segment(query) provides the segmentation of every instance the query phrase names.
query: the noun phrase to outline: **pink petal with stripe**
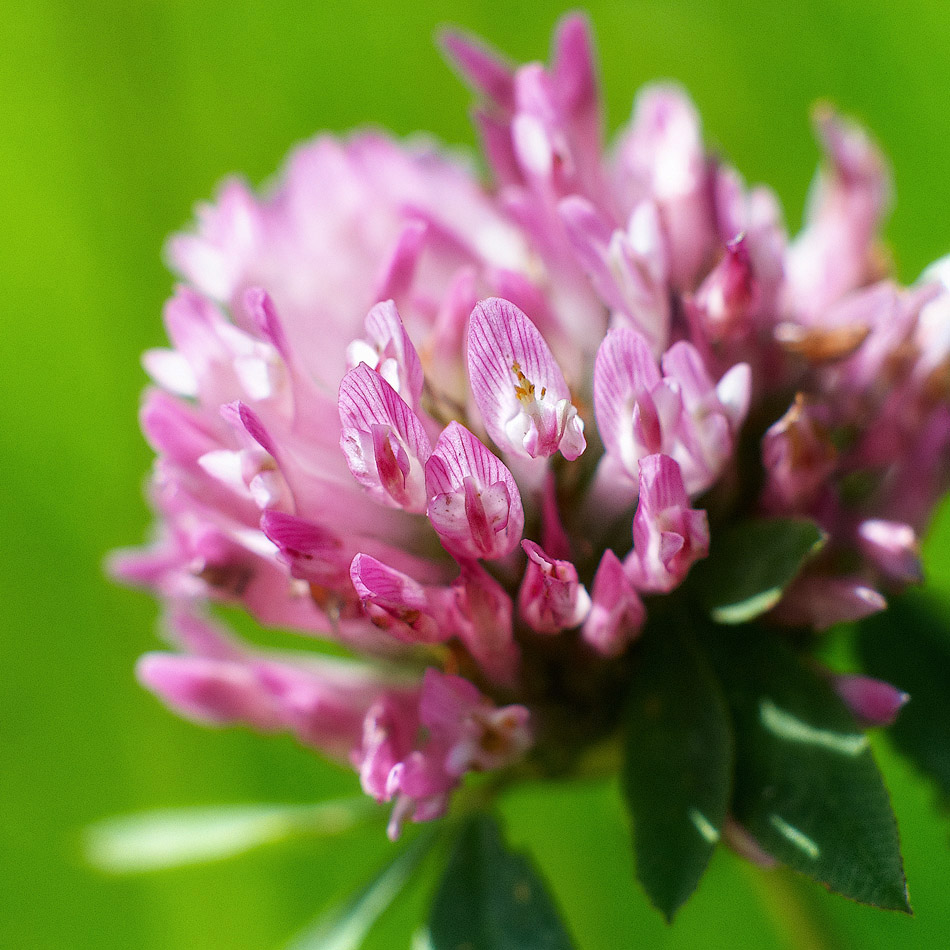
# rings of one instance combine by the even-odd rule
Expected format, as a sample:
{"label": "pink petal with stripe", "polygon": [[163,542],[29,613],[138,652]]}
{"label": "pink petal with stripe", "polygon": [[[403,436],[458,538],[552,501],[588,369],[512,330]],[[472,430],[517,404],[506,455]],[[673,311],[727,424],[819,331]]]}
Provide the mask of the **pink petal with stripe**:
{"label": "pink petal with stripe", "polygon": [[342,428],[341,445],[352,474],[378,502],[418,513],[424,512],[427,504],[423,467],[431,454],[431,444],[419,418],[386,380],[377,372],[363,363],[345,375],[340,387],[339,409]]}
{"label": "pink petal with stripe", "polygon": [[476,558],[495,559],[509,554],[520,542],[524,526],[524,514],[518,486],[506,466],[470,432],[457,422],[451,422],[441,434],[425,469],[429,518],[447,549],[454,553]]}
{"label": "pink petal with stripe", "polygon": [[472,394],[488,432],[499,447],[522,457],[547,458],[559,450],[566,459],[575,460],[585,449],[584,424],[572,403],[565,379],[542,336],[526,315],[511,303],[500,298],[490,298],[477,305],[472,313],[468,339],[468,364]]}

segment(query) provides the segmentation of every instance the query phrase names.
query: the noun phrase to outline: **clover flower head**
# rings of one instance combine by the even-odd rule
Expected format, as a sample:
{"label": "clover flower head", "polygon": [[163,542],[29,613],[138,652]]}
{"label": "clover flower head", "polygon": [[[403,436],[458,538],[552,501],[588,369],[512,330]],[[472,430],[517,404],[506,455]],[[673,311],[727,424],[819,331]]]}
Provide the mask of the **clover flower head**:
{"label": "clover flower head", "polygon": [[[600,101],[586,22],[572,15],[558,29],[552,65],[515,66],[462,34],[445,35],[447,53],[480,99],[475,117],[491,176],[487,184],[447,151],[370,132],[318,137],[294,150],[275,184],[262,194],[230,179],[168,251],[180,284],[164,310],[170,347],[145,354],[150,377],[140,423],[157,456],[150,491],[159,529],[149,547],[117,556],[116,573],[159,594],[176,651],[143,657],[138,676],[167,704],[191,720],[293,734],[303,743],[353,766],[367,795],[393,806],[390,830],[442,816],[467,773],[521,768],[544,772],[549,761],[572,762],[616,728],[634,642],[670,602],[689,599],[693,575],[731,526],[749,519],[805,519],[818,524],[824,544],[763,609],[766,623],[820,629],[882,609],[885,593],[920,578],[919,536],[947,483],[950,454],[950,266],[907,289],[889,278],[878,235],[891,191],[887,165],[868,135],[827,107],[814,117],[823,156],[801,232],[789,238],[776,197],[706,150],[694,105],[675,85],[647,87],[613,145],[604,145]],[[211,617],[211,607],[239,603],[262,625],[298,632],[318,649],[279,655],[243,643]],[[836,682],[839,695],[865,722],[887,721],[904,700],[885,684],[859,677]],[[344,660],[319,653],[328,640],[350,655]]]}

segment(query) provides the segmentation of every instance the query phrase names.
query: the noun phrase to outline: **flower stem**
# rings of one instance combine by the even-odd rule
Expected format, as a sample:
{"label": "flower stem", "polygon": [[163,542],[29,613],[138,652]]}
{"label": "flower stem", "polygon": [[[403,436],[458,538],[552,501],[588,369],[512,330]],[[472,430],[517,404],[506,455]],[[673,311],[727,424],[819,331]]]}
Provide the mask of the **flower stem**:
{"label": "flower stem", "polygon": [[839,944],[828,930],[826,922],[810,901],[804,898],[792,873],[785,869],[765,870],[743,862],[746,874],[783,944],[789,950],[831,950]]}

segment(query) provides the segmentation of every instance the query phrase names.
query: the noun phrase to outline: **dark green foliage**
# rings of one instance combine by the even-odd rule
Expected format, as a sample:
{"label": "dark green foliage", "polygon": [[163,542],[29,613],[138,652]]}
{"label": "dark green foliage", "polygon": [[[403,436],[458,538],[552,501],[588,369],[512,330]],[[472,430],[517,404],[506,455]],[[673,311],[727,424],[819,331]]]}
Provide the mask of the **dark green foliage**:
{"label": "dark green foliage", "polygon": [[918,595],[895,599],[887,611],[861,622],[858,640],[858,648],[865,670],[871,675],[891,683],[910,695],[910,700],[889,731],[897,748],[937,785],[944,796],[950,798],[950,621],[933,603]]}
{"label": "dark green foliage", "polygon": [[773,607],[807,560],[821,549],[825,537],[815,522],[806,519],[787,518],[747,520],[714,534],[709,558],[695,567],[693,580],[703,601],[717,623],[737,624],[749,621]]}
{"label": "dark green foliage", "polygon": [[889,799],[866,739],[825,679],[802,664],[774,632],[752,627],[737,628],[711,627],[705,639],[726,691],[735,726],[736,767],[733,815],[766,850],[782,862],[828,886],[832,890],[863,903],[910,912],[896,826]]}
{"label": "dark green foliage", "polygon": [[507,849],[497,822],[490,816],[478,814],[469,818],[461,828],[433,904],[430,922],[430,937],[433,950],[571,950],[574,946],[540,877],[526,856]]}
{"label": "dark green foliage", "polygon": [[646,633],[626,716],[625,753],[623,788],[633,818],[637,873],[649,897],[669,921],[691,894],[706,868],[725,819],[731,791],[733,745],[728,713],[716,679],[691,637],[674,625],[654,624]]}

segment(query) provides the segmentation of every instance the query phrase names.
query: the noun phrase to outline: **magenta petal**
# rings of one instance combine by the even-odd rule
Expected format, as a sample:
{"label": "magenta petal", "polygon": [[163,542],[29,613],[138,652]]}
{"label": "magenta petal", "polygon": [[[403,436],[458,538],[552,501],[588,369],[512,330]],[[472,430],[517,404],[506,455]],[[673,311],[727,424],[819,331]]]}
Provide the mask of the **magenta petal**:
{"label": "magenta petal", "polygon": [[476,89],[503,110],[512,110],[514,103],[513,71],[502,56],[482,42],[456,30],[442,30],[440,37],[443,47],[464,78]]}
{"label": "magenta petal", "polygon": [[639,636],[646,618],[645,609],[633,585],[627,576],[622,564],[612,550],[606,549],[593,580],[591,611],[582,629],[583,639],[596,650],[606,656],[616,656],[623,652],[627,645]]}
{"label": "magenta petal", "polygon": [[249,406],[242,402],[237,402],[222,407],[221,412],[222,416],[233,425],[243,428],[252,439],[271,456],[277,457],[278,451],[274,442],[260,418]]}
{"label": "magenta petal", "polygon": [[379,279],[375,295],[377,300],[385,300],[390,298],[401,299],[410,289],[427,236],[428,226],[424,220],[410,220],[404,227],[386,264]]}
{"label": "magenta petal", "polygon": [[253,672],[246,663],[202,657],[154,653],[142,656],[137,667],[137,675],[141,683],[182,715],[202,723],[216,725],[246,723],[262,731],[275,731],[281,724],[273,703]]}
{"label": "magenta petal", "polygon": [[668,592],[680,584],[695,561],[707,556],[709,548],[709,531],[706,513],[700,510],[691,509],[679,465],[669,456],[660,454],[648,456],[640,461],[639,502],[633,525],[634,549],[628,561],[635,586],[641,590],[653,592]]}
{"label": "magenta petal", "polygon": [[446,750],[443,766],[447,775],[458,776],[471,769],[496,769],[519,758],[529,746],[528,711],[522,706],[510,706],[497,709],[467,680],[429,668],[424,675],[419,707],[420,721],[430,730],[430,744]]}
{"label": "magenta petal", "polygon": [[596,113],[599,108],[599,97],[590,24],[585,16],[578,14],[571,14],[564,17],[559,24],[555,41],[555,52],[553,70],[554,82],[560,104],[568,114],[582,114]]}
{"label": "magenta petal", "polygon": [[576,569],[569,561],[551,558],[536,543],[524,539],[522,546],[528,556],[528,563],[518,597],[519,611],[524,621],[538,633],[552,634],[578,626],[586,619],[591,607],[590,597],[585,588],[579,581]]}
{"label": "magenta petal", "polygon": [[343,562],[342,541],[337,535],[323,527],[296,516],[274,510],[269,510],[262,513],[261,528],[265,535],[279,547],[281,557],[289,567],[292,576],[320,585],[337,583],[345,576],[349,565]]}
{"label": "magenta petal", "polygon": [[147,439],[152,448],[177,464],[188,467],[193,465],[203,456],[222,447],[219,437],[209,426],[208,420],[187,403],[160,390],[149,390],[140,412],[140,424]]}
{"label": "magenta petal", "polygon": [[531,321],[513,304],[499,298],[489,298],[476,306],[471,317],[468,341],[468,364],[472,394],[489,434],[500,448],[524,457],[545,458],[560,450],[567,460],[575,460],[585,449],[584,424],[571,402],[567,384],[546,343]]}
{"label": "magenta petal", "polygon": [[262,288],[249,288],[245,294],[245,306],[251,315],[258,329],[264,338],[273,345],[284,360],[291,361],[291,349],[271,298]]}
{"label": "magenta petal", "polygon": [[357,554],[351,563],[350,574],[356,592],[373,623],[399,639],[409,642],[431,643],[446,640],[455,633],[446,620],[452,597],[451,592],[436,588],[427,588],[407,575],[388,566],[366,554]]}
{"label": "magenta petal", "polygon": [[836,675],[833,680],[835,690],[858,721],[867,726],[889,726],[894,722],[901,709],[910,699],[908,694],[883,681],[860,675]]}
{"label": "magenta petal", "polygon": [[701,316],[707,336],[714,341],[741,337],[753,329],[751,315],[760,293],[753,274],[753,269],[745,236],[741,235],[727,245],[725,256],[718,266],[710,272],[696,294],[695,304]]}
{"label": "magenta petal", "polygon": [[381,503],[415,512],[424,512],[427,504],[423,468],[431,453],[431,445],[419,418],[393,388],[379,373],[362,363],[347,374],[340,385],[339,407],[342,429],[341,446],[351,471],[356,479]]}
{"label": "magenta petal", "polygon": [[513,601],[501,584],[476,562],[467,562],[462,565],[461,574],[453,586],[456,593],[454,617],[460,639],[491,681],[506,685],[512,684],[519,665],[519,651],[513,637]]}
{"label": "magenta petal", "polygon": [[245,651],[227,629],[204,614],[196,611],[194,605],[184,602],[166,603],[162,618],[162,626],[171,642],[189,654],[216,660],[242,661],[245,657]]}
{"label": "magenta petal", "polygon": [[368,709],[363,722],[361,746],[354,753],[355,766],[359,769],[362,788],[369,795],[379,801],[388,800],[391,796],[387,787],[392,770],[411,753],[419,725],[417,703],[400,696],[382,696]]}

